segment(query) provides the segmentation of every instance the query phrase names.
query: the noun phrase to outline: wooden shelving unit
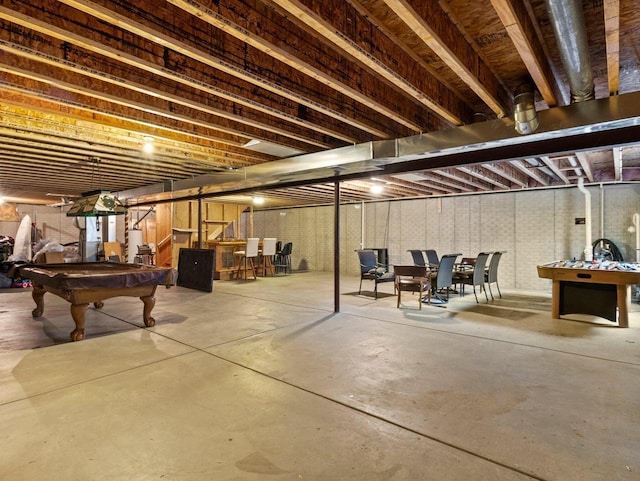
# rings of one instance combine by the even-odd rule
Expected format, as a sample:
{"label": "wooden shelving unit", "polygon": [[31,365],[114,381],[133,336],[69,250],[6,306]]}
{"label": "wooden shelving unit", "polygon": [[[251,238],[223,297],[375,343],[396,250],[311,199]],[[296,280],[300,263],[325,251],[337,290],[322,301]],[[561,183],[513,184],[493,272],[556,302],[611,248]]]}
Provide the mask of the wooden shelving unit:
{"label": "wooden shelving unit", "polygon": [[[180,248],[201,248],[216,249],[216,258],[215,279],[224,279],[229,278],[229,273],[233,266],[233,250],[240,245],[244,245],[244,241],[238,241],[238,219],[248,206],[241,204],[225,204],[207,201],[202,203],[200,230],[198,225],[198,201],[183,201],[174,203],[172,208],[171,229],[171,264],[176,268],[178,260]],[[198,233],[199,229],[202,234],[200,246],[198,244]]]}

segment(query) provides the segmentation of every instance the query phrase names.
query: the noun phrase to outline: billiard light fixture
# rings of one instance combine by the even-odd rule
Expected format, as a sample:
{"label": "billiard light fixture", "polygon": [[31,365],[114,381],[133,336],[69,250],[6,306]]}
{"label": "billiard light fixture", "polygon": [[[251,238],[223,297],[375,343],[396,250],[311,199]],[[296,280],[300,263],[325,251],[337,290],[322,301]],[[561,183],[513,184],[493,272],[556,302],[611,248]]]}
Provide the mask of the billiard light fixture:
{"label": "billiard light fixture", "polygon": [[76,200],[70,209],[65,215],[69,217],[98,217],[116,215],[122,215],[126,214],[126,209],[114,194],[104,191],[94,191],[86,193],[80,198]]}

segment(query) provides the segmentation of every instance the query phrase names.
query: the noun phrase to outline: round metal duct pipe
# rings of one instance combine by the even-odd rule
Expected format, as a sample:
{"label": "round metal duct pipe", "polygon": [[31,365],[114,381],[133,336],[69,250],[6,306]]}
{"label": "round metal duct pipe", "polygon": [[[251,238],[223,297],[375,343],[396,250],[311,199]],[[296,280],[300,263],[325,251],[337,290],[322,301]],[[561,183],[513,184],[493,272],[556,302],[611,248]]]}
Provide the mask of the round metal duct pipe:
{"label": "round metal duct pipe", "polygon": [[514,112],[515,128],[518,133],[523,135],[535,132],[539,125],[539,122],[535,106],[533,86],[530,84],[522,84],[516,91],[514,97]]}
{"label": "round metal duct pipe", "polygon": [[567,74],[571,93],[571,103],[595,99],[593,75],[590,61],[585,22],[581,0],[545,0],[546,5],[563,65]]}

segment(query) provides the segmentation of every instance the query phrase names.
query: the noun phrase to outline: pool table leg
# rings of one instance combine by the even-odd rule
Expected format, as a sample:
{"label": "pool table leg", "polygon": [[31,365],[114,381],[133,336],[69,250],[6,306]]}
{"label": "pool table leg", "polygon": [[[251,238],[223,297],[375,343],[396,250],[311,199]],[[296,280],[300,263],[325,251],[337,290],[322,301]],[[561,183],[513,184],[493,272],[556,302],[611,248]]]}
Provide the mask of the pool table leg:
{"label": "pool table leg", "polygon": [[155,298],[152,294],[151,296],[140,297],[140,298],[144,304],[143,313],[143,320],[146,327],[153,327],[155,324],[155,319],[151,316],[151,312],[155,305]]}
{"label": "pool table leg", "polygon": [[72,317],[75,323],[76,327],[70,334],[71,341],[79,341],[84,339],[84,335],[85,317],[89,303],[83,304],[72,304],[70,309]]}
{"label": "pool table leg", "polygon": [[32,317],[36,318],[42,316],[44,309],[44,295],[47,290],[37,286],[33,286],[32,297],[36,305],[36,308],[32,310]]}

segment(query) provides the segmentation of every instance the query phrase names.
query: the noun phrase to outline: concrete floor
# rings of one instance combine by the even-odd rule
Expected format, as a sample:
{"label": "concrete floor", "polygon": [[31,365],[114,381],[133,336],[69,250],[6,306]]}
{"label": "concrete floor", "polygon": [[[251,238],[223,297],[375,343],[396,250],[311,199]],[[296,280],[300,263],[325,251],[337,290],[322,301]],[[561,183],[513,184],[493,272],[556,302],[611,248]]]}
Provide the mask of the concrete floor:
{"label": "concrete floor", "polygon": [[212,294],[176,287],[157,290],[156,327],[142,328],[142,304],[137,298],[110,298],[101,311],[88,310],[86,340],[74,343],[67,341],[73,324],[67,302],[47,293],[45,316],[35,320],[30,316],[33,305],[29,289],[0,290],[0,480],[265,480],[490,480],[640,480],[640,306],[633,304],[629,329],[618,329],[608,322],[583,316],[551,320],[549,293],[512,291],[490,303],[476,304],[473,295],[453,296],[447,308],[425,307],[419,312],[415,298],[408,294],[403,308],[396,309],[391,284],[381,285],[381,299],[357,295],[358,278],[342,278],[341,314],[333,314],[333,277],[329,274],[299,273],[247,282],[215,282]]}

